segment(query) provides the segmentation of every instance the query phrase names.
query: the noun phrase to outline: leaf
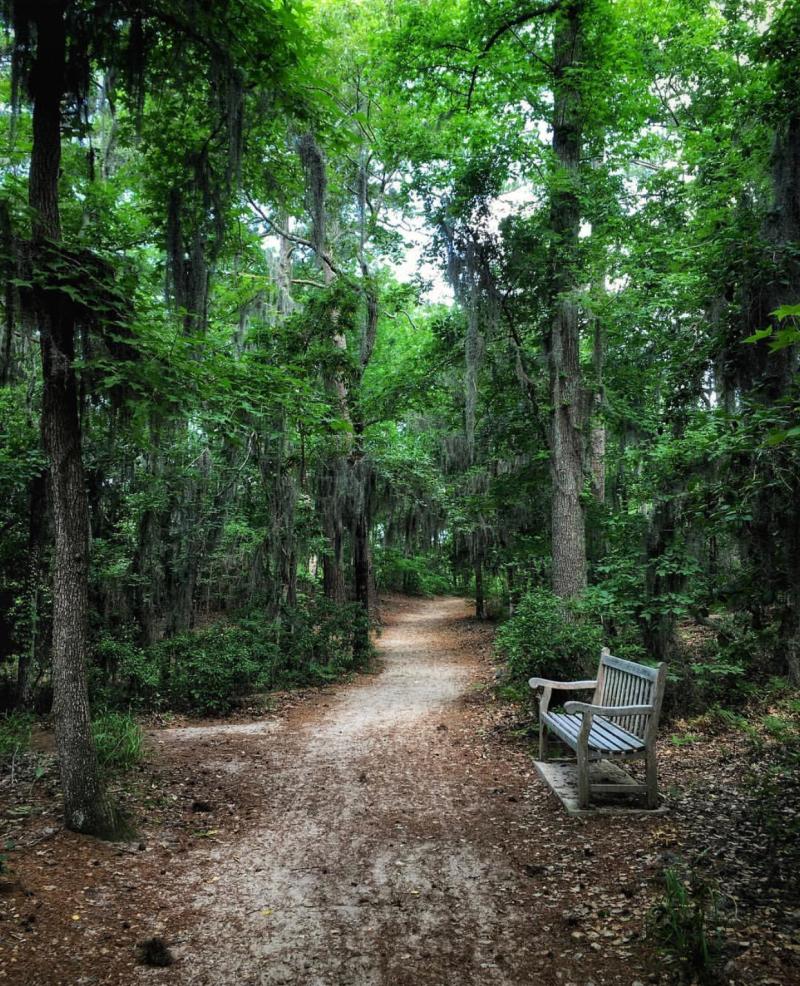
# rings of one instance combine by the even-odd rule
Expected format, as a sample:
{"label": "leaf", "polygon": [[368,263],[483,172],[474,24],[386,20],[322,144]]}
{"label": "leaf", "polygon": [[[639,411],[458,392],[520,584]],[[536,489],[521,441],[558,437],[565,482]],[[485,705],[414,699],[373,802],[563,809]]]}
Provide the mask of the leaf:
{"label": "leaf", "polygon": [[769,343],[769,347],[772,352],[777,352],[795,344],[800,340],[800,329],[788,327],[780,329],[774,336],[773,340]]}
{"label": "leaf", "polygon": [[749,343],[756,343],[771,336],[773,331],[772,326],[764,329],[758,330],[753,334],[745,338],[742,342]]}
{"label": "leaf", "polygon": [[780,320],[790,317],[800,317],[800,304],[794,305],[785,305],[778,308],[771,313],[774,317]]}

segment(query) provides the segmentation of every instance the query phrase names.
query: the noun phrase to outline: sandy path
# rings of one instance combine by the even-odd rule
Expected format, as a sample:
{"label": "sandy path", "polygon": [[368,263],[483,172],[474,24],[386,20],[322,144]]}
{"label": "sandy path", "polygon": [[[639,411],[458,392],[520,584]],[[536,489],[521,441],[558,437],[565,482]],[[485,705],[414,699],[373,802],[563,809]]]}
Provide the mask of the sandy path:
{"label": "sandy path", "polygon": [[211,854],[213,882],[209,882],[208,849],[198,853],[197,879],[185,889],[197,917],[189,939],[177,950],[182,959],[170,972],[170,981],[195,984],[305,984],[309,986],[399,986],[403,984],[515,984],[529,982],[531,916],[523,905],[532,881],[512,868],[502,845],[510,832],[490,829],[470,824],[481,807],[470,758],[457,734],[458,700],[469,688],[478,664],[465,651],[456,629],[468,612],[462,600],[421,601],[393,616],[379,643],[384,669],[359,685],[342,691],[299,730],[271,730],[265,742],[281,750],[263,776],[263,820],[232,850],[226,846]]}
{"label": "sandy path", "polygon": [[[138,839],[128,844],[101,843],[62,830],[53,762],[41,779],[31,771],[40,762],[35,754],[0,808],[14,848],[0,884],[0,982],[24,986],[273,986],[675,986],[681,977],[643,938],[662,867],[683,851],[685,833],[670,816],[570,818],[532,770],[529,747],[512,738],[524,710],[493,698],[492,627],[471,619],[462,600],[413,601],[396,597],[387,601],[380,672],[327,688],[280,694],[258,716],[148,730],[149,757],[117,782],[117,795],[137,821]],[[763,935],[726,980],[740,984],[797,982],[794,952],[779,953],[774,939]],[[139,945],[155,935],[166,941],[177,960],[166,969],[141,965]],[[685,777],[687,752],[665,741],[660,751],[668,786]],[[709,760],[701,750],[692,775],[704,786]],[[706,823],[716,827],[718,788],[712,788]],[[716,830],[708,844],[716,856],[721,852]],[[735,767],[736,749],[724,754]]]}
{"label": "sandy path", "polygon": [[[259,717],[150,730],[148,760],[120,781],[139,822],[139,841],[129,845],[101,844],[58,828],[58,807],[44,782],[23,785],[23,796],[39,795],[14,855],[13,881],[0,888],[0,980],[25,986],[274,986],[622,986],[675,981],[671,970],[655,967],[640,939],[662,848],[675,844],[662,819],[570,818],[534,774],[528,749],[508,736],[518,711],[491,698],[491,626],[469,619],[470,609],[462,600],[409,601],[395,596],[386,607],[380,671],[332,687],[281,696],[276,711]],[[137,944],[154,935],[166,939],[177,961],[167,968],[139,964]]]}

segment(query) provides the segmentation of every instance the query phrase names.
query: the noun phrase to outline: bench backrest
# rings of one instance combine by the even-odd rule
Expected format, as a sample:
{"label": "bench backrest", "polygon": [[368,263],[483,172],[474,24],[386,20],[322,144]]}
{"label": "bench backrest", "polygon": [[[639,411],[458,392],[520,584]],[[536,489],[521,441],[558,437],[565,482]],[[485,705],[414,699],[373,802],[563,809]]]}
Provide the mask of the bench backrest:
{"label": "bench backrest", "polygon": [[650,705],[655,709],[652,715],[630,715],[614,720],[622,727],[644,740],[649,740],[655,736],[664,690],[665,668],[663,664],[653,668],[612,656],[607,648],[602,648],[593,703],[605,706]]}

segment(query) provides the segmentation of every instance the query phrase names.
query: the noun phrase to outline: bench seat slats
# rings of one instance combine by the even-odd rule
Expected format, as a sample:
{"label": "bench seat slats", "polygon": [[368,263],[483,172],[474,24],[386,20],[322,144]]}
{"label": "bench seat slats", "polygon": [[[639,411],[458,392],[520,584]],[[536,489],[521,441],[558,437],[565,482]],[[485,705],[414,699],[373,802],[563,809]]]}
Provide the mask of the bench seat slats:
{"label": "bench seat slats", "polygon": [[598,733],[609,738],[609,740],[622,747],[623,752],[642,748],[645,744],[640,738],[624,727],[619,722],[600,716],[593,719],[593,724],[597,726]]}
{"label": "bench seat slats", "polygon": [[[644,748],[644,742],[638,737],[612,722],[600,716],[594,716],[588,739],[589,747],[600,752],[612,754],[621,754],[633,752]],[[545,720],[549,727],[573,748],[577,742],[582,724],[582,714],[547,713]]]}

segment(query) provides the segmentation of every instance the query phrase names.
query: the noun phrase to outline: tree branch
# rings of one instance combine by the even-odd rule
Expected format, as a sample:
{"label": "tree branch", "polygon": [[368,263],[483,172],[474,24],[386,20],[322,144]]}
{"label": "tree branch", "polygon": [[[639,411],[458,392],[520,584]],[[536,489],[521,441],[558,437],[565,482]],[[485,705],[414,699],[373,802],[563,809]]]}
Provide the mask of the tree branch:
{"label": "tree branch", "polygon": [[397,314],[391,314],[387,312],[383,313],[385,317],[391,320],[396,320],[399,314],[404,315],[412,327],[416,332],[417,326],[406,309],[401,308],[397,310]]}
{"label": "tree branch", "polygon": [[[284,230],[279,227],[270,219],[259,205],[247,193],[246,197],[248,202],[260,218],[268,227],[275,234],[287,240],[309,248],[316,253],[318,252],[313,242]],[[342,277],[342,273],[333,263],[329,255],[322,251],[320,254],[321,258],[334,274]]]}
{"label": "tree branch", "polygon": [[467,98],[467,109],[471,108],[471,103],[477,81],[477,77],[481,61],[506,33],[524,25],[534,19],[557,12],[562,5],[563,0],[554,0],[549,4],[524,11],[501,24],[489,37],[482,48],[471,74]]}
{"label": "tree branch", "polygon": [[291,282],[293,284],[306,285],[316,287],[322,289],[326,289],[327,285],[321,282],[315,281],[311,279],[293,278]]}

